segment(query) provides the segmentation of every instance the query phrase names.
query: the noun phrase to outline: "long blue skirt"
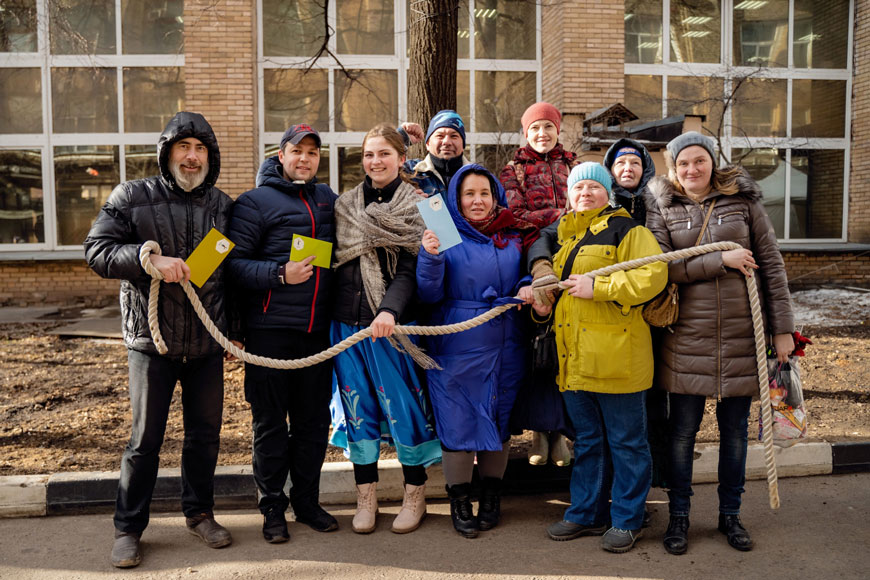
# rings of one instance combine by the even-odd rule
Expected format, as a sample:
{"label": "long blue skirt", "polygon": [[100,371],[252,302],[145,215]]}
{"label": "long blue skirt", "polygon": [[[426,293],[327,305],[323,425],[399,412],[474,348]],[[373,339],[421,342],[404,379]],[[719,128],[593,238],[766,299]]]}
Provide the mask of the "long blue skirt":
{"label": "long blue skirt", "polygon": [[[344,416],[349,457],[354,464],[370,464],[379,460],[381,440],[387,437],[395,446],[398,459],[404,465],[430,465],[441,460],[441,448],[435,432],[434,419],[421,382],[410,355],[397,351],[385,338],[374,341],[365,339],[335,357],[335,373]],[[332,344],[338,343],[363,328],[334,321],[331,326],[330,337]]]}

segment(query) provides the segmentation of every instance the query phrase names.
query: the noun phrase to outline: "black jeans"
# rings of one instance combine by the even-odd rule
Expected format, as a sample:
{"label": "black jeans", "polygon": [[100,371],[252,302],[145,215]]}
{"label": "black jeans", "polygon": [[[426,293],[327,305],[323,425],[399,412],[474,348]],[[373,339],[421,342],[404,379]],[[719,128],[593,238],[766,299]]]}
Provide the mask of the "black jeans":
{"label": "black jeans", "polygon": [[177,382],[181,381],[184,430],[181,466],[182,493],[181,500],[183,512],[188,517],[204,512],[211,512],[214,504],[213,482],[218,453],[223,404],[223,353],[185,361],[128,349],[129,387],[132,416],[132,434],[123,454],[114,520],[115,528],[123,532],[140,533],[148,526],[151,502],[159,465],[159,452],[162,445],[172,396]]}
{"label": "black jeans", "polygon": [[[262,514],[273,507],[284,511],[290,503],[297,515],[308,513],[319,501],[320,473],[325,456],[330,424],[329,404],[332,392],[332,360],[317,365],[295,370],[280,370],[245,364],[245,397],[251,405],[253,434],[253,474],[260,495],[259,506]],[[249,330],[246,340],[246,350],[254,354],[281,359],[296,359],[316,354],[329,347],[327,331],[311,333],[289,329],[275,330]],[[292,485],[289,500],[283,489],[289,474]]]}

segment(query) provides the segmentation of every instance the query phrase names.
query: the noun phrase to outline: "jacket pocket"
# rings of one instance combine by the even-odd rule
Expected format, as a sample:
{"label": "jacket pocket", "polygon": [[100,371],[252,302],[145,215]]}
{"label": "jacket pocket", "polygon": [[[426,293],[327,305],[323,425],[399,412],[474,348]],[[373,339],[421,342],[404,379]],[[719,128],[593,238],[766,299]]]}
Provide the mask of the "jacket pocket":
{"label": "jacket pocket", "polygon": [[631,330],[629,324],[614,324],[583,322],[578,324],[575,334],[577,343],[568,358],[576,358],[575,365],[571,365],[569,359],[569,374],[605,379],[626,379],[631,377]]}

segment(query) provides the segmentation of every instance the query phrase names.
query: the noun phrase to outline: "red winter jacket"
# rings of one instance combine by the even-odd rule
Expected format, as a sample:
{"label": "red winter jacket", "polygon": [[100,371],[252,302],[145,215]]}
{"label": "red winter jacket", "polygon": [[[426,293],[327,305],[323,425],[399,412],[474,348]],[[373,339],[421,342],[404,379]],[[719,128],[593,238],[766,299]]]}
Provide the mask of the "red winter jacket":
{"label": "red winter jacket", "polygon": [[567,179],[576,159],[576,154],[566,150],[558,143],[550,152],[542,155],[527,145],[517,150],[513,160],[505,166],[500,175],[500,180],[505,189],[509,207],[516,218],[529,222],[540,229],[556,221],[562,214],[566,206]]}

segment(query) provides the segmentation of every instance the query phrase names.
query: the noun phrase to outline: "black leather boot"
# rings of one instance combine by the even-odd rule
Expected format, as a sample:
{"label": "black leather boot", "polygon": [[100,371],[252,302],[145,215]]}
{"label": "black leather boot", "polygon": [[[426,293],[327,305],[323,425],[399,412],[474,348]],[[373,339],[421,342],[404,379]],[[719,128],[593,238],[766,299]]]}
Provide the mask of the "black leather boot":
{"label": "black leather boot", "polygon": [[663,543],[667,552],[674,555],[681,555],[686,553],[688,546],[688,536],[689,520],[688,516],[671,515],[667,529],[663,538]]}
{"label": "black leather boot", "polygon": [[719,519],[718,530],[727,536],[727,540],[730,546],[741,551],[750,551],[755,546],[748,532],[743,526],[738,515],[730,515],[720,514]]}
{"label": "black leather boot", "polygon": [[477,520],[478,518],[479,529],[485,531],[493,528],[500,522],[500,503],[502,487],[502,480],[498,478],[486,477],[481,480],[481,490],[478,513]]}
{"label": "black leather boot", "polygon": [[469,482],[452,486],[445,486],[450,500],[450,508],[453,525],[456,531],[467,538],[473,538],[477,536],[479,532],[479,527],[478,520],[473,513],[473,508],[470,499],[470,494],[471,486]]}

